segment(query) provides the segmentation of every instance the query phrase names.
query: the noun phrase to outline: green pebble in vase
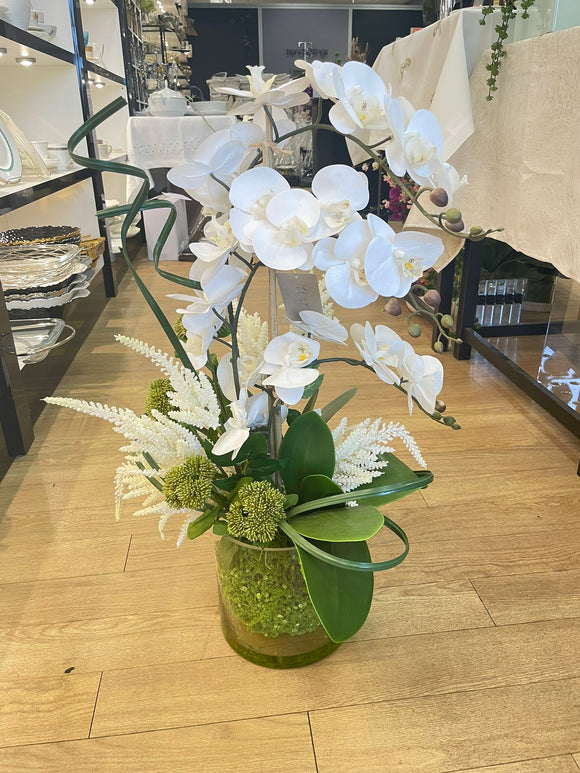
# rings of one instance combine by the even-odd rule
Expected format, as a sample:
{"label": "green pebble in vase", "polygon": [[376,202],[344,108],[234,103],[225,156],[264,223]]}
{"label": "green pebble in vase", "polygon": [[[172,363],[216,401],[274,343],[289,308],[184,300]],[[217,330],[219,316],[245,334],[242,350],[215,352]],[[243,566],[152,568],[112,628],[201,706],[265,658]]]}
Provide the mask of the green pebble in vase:
{"label": "green pebble in vase", "polygon": [[224,536],[216,543],[216,553],[222,628],[226,641],[239,655],[252,662],[269,668],[292,668],[310,664],[324,658],[339,646],[329,638],[321,625],[310,600],[300,568],[297,553],[294,547],[274,548],[261,548]]}

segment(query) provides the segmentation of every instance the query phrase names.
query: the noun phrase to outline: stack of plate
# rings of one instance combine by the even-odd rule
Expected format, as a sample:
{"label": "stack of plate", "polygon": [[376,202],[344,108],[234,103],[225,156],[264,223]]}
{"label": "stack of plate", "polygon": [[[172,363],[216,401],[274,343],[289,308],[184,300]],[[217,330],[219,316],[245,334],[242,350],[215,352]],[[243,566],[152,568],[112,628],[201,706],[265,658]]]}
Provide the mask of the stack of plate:
{"label": "stack of plate", "polygon": [[82,255],[79,246],[68,244],[36,244],[23,246],[0,246],[0,279],[11,318],[27,318],[35,315],[43,317],[47,310],[62,306],[75,299],[89,295],[88,286],[95,272],[88,257]]}

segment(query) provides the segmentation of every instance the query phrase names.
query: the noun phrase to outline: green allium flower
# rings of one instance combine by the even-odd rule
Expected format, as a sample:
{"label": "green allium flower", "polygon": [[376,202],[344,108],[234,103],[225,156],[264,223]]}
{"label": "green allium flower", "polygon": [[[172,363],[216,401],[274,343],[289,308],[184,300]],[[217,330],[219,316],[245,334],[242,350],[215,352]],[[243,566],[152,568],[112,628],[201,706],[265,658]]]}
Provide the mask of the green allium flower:
{"label": "green allium flower", "polygon": [[166,473],[163,489],[163,493],[168,504],[172,507],[177,509],[186,508],[194,510],[203,510],[205,503],[211,492],[212,484],[217,472],[213,464],[205,457],[198,455],[189,458],[182,464],[172,468]]}
{"label": "green allium flower", "polygon": [[284,504],[284,495],[267,481],[254,481],[241,489],[227,512],[227,525],[228,533],[233,537],[246,539],[250,542],[263,544],[271,542],[276,537],[279,522],[285,517]]}
{"label": "green allium flower", "polygon": [[178,315],[177,319],[173,326],[174,331],[181,342],[186,342],[187,338],[187,332],[185,328],[182,323],[183,315]]}
{"label": "green allium flower", "polygon": [[158,378],[150,383],[145,403],[145,413],[150,416],[153,408],[167,417],[169,411],[174,410],[174,406],[170,402],[167,395],[168,392],[173,391],[170,380],[166,378]]}

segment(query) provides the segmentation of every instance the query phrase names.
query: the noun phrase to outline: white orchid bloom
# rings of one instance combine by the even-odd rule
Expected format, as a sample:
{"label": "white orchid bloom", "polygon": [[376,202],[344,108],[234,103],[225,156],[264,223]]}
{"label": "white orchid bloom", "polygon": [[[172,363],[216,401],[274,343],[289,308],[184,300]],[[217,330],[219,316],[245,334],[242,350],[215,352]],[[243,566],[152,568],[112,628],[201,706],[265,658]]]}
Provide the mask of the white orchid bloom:
{"label": "white orchid bloom", "polygon": [[345,228],[337,239],[327,238],[321,240],[314,246],[313,259],[315,267],[325,271],[325,285],[328,293],[334,301],[345,308],[361,308],[370,304],[378,298],[378,294],[369,284],[365,274],[364,261],[367,248],[372,238],[372,233],[366,221],[360,220],[350,224]]}
{"label": "white orchid bloom", "polygon": [[384,147],[388,163],[394,174],[401,177],[407,172],[414,181],[420,185],[431,185],[438,179],[444,182],[447,178],[441,157],[443,146],[443,136],[436,118],[430,111],[422,109],[418,110],[407,120],[409,103],[404,103],[397,98],[389,101],[389,116],[394,138]]}
{"label": "white orchid bloom", "polygon": [[186,301],[190,304],[184,309],[177,311],[184,314],[203,315],[215,309],[220,312],[239,295],[247,277],[247,272],[234,266],[224,265],[217,272],[210,268],[200,278],[201,290],[194,290],[194,295],[182,294],[172,294],[167,296],[177,300]]}
{"label": "white orchid bloom", "polygon": [[448,202],[446,206],[450,206],[456,194],[464,187],[468,185],[468,177],[464,175],[460,178],[459,174],[453,166],[447,163],[442,163],[442,170],[436,170],[430,179],[431,184],[435,187],[441,187],[448,193]]}
{"label": "white orchid bloom", "polygon": [[[296,129],[296,124],[288,118],[286,112],[281,108],[270,106],[270,113],[275,124],[278,135],[282,136]],[[264,134],[264,141],[271,128],[270,120],[263,109],[256,111],[253,117],[253,125],[261,128]],[[277,144],[273,149],[276,153],[276,148],[281,149],[290,141],[288,139]]]}
{"label": "white orchid bloom", "polygon": [[367,248],[364,261],[366,277],[369,284],[378,294],[387,297],[402,297],[408,293],[413,282],[422,276],[424,271],[432,266],[443,252],[444,248],[443,242],[437,237],[419,232],[407,231],[396,233],[387,223],[377,216],[369,214],[367,221],[373,237]]}
{"label": "white orchid bloom", "polygon": [[[240,386],[251,388],[256,382],[260,375],[259,369],[262,363],[261,359],[255,358],[247,355],[243,355],[237,359],[237,367]],[[221,358],[218,364],[217,373],[218,382],[221,390],[227,399],[231,400],[235,398],[236,392],[231,355],[228,353]]]}
{"label": "white orchid bloom", "polygon": [[229,198],[233,208],[230,212],[230,223],[233,233],[246,251],[253,251],[253,238],[258,222],[266,219],[266,208],[273,196],[278,193],[290,190],[289,184],[283,176],[271,168],[265,167],[257,167],[241,174],[232,184],[229,194]]}
{"label": "white orchid bloom", "polygon": [[437,358],[429,355],[417,355],[408,343],[407,347],[398,367],[404,386],[407,390],[408,398],[409,413],[412,413],[413,404],[414,397],[425,411],[432,414],[435,409],[436,399],[443,386],[443,366]]}
{"label": "white orchid bloom", "polygon": [[269,398],[267,392],[260,391],[250,397],[248,401],[247,416],[248,426],[252,429],[267,426],[269,419]]}
{"label": "white orchid bloom", "polygon": [[337,99],[337,95],[334,80],[334,72],[340,73],[342,68],[338,64],[331,62],[323,62],[316,60],[311,63],[301,60],[295,60],[295,66],[305,71],[305,75],[315,89],[323,99]]}
{"label": "white orchid bloom", "polygon": [[342,231],[349,223],[360,218],[358,211],[365,208],[369,199],[368,180],[365,174],[345,165],[338,164],[325,167],[318,171],[314,177],[311,186],[313,195],[320,201],[322,208],[321,216],[316,233],[316,238],[323,238]]}
{"label": "white orchid bloom", "polygon": [[289,82],[277,87],[273,87],[275,76],[265,81],[262,74],[265,66],[252,66],[248,65],[249,75],[245,76],[249,83],[249,91],[225,87],[217,88],[218,92],[250,100],[232,109],[229,114],[242,115],[249,115],[268,105],[272,105],[282,108],[287,108],[307,103],[310,97],[304,92],[309,84],[308,79],[303,77]]}
{"label": "white orchid bloom", "polygon": [[264,362],[260,369],[261,373],[268,375],[263,384],[267,386],[274,386],[278,398],[289,405],[293,405],[301,399],[305,387],[315,381],[319,374],[317,370],[306,367],[318,357],[320,346],[318,342],[291,332],[273,338],[268,344],[264,352]]}
{"label": "white orchid bloom", "polygon": [[213,447],[212,452],[218,456],[231,453],[234,460],[241,448],[250,435],[250,428],[248,424],[248,394],[246,388],[241,388],[238,400],[232,401],[229,406],[232,416],[224,423],[225,431],[220,437]]}
{"label": "white orchid bloom", "polygon": [[193,366],[197,371],[206,365],[208,356],[208,351],[214,338],[215,330],[215,325],[210,324],[199,334],[188,330],[187,337],[184,347]]}
{"label": "white orchid bloom", "polygon": [[189,245],[191,252],[201,261],[209,263],[228,255],[237,245],[237,240],[233,234],[230,226],[229,221],[222,222],[213,216],[204,227],[204,235],[206,239],[199,242],[194,242]]}
{"label": "white orchid bloom", "polygon": [[307,310],[299,312],[300,321],[291,320],[292,324],[310,334],[318,339],[344,344],[348,337],[348,331],[342,326],[338,320],[330,318],[324,314],[311,310]]}
{"label": "white orchid bloom", "polygon": [[[195,153],[194,160],[169,170],[167,177],[171,183],[184,189],[190,196],[206,206],[221,212],[226,212],[229,208],[228,190],[223,185],[229,186],[235,177],[249,162],[255,154],[255,146],[260,144],[264,139],[261,129],[248,123],[238,123],[232,127],[214,132],[200,144]],[[213,179],[212,175],[220,180],[224,185]]]}
{"label": "white orchid bloom", "polygon": [[358,323],[353,324],[350,329],[351,338],[359,350],[366,364],[370,366],[381,380],[389,384],[398,384],[400,379],[393,369],[398,369],[401,358],[409,345],[405,342],[391,329],[382,325],[377,325],[374,331],[368,320],[364,327]]}
{"label": "white orchid bloom", "polygon": [[341,68],[340,72],[335,70],[333,74],[337,103],[330,109],[329,118],[333,126],[341,133],[357,135],[362,137],[372,130],[378,130],[387,131],[389,124],[385,111],[385,100],[388,96],[387,88],[380,76],[367,65],[361,62],[349,61]]}
{"label": "white orchid bloom", "polygon": [[281,270],[291,270],[300,268],[308,262],[310,254],[310,245],[316,237],[315,230],[320,218],[321,210],[320,202],[310,193],[302,189],[291,189],[274,195],[266,207],[265,220],[259,221],[256,225],[253,237],[253,248],[256,255],[262,263],[270,268]]}

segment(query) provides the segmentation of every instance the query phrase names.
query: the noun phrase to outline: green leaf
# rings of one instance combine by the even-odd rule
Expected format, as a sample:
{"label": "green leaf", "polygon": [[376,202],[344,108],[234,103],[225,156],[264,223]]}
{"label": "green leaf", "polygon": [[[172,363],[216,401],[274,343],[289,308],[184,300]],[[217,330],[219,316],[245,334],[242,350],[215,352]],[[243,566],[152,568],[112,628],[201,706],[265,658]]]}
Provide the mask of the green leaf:
{"label": "green leaf", "polygon": [[238,483],[241,478],[241,475],[233,475],[227,478],[216,480],[214,481],[214,485],[219,489],[223,491],[232,491]]}
{"label": "green leaf", "polygon": [[282,475],[285,487],[287,493],[299,493],[302,481],[307,475],[322,474],[331,478],[334,472],[335,462],[335,454],[334,443],[331,431],[321,417],[315,412],[308,412],[295,419],[283,437],[280,450],[280,459],[286,461],[282,468]]}
{"label": "green leaf", "polygon": [[289,427],[301,414],[301,412],[295,409],[290,408],[289,410],[288,408],[287,418],[286,420]]}
{"label": "green leaf", "polygon": [[291,518],[291,525],[299,534],[310,539],[332,542],[344,542],[363,541],[371,538],[381,529],[384,523],[383,515],[374,507],[367,505],[352,507],[330,508]]}
{"label": "green leaf", "polygon": [[259,456],[257,457],[253,457],[250,461],[246,473],[256,480],[259,480],[269,476],[281,469],[281,465],[279,461],[265,456]]}
{"label": "green leaf", "polygon": [[306,413],[309,411],[313,410],[316,404],[317,399],[319,392],[318,388],[310,397],[301,413]]}
{"label": "green leaf", "polygon": [[299,502],[306,502],[326,497],[331,495],[343,493],[341,488],[328,477],[324,475],[310,475],[302,479]]}
{"label": "green leaf", "polygon": [[223,521],[216,521],[213,526],[213,533],[218,536],[222,536],[227,535],[227,524]]}
{"label": "green leaf", "polygon": [[294,506],[298,501],[298,496],[295,494],[289,494],[291,495],[286,495],[284,501],[284,509],[289,508]]}
{"label": "green leaf", "polygon": [[324,374],[320,374],[315,381],[305,387],[303,392],[302,399],[310,398],[314,393],[318,391],[322,383],[324,378]]}
{"label": "green leaf", "polygon": [[195,539],[212,527],[216,519],[216,513],[213,509],[204,513],[194,521],[188,525],[187,535],[189,539]]}
{"label": "green leaf", "polygon": [[[287,520],[280,521],[279,527],[291,540],[297,548],[299,547],[317,559],[330,565],[354,572],[368,572],[383,571],[399,565],[407,556],[409,549],[408,539],[403,529],[385,516],[384,521],[384,526],[394,533],[403,543],[405,547],[403,552],[393,558],[378,562],[361,561],[348,559],[332,553],[320,547],[313,541],[308,540],[296,531]],[[340,544],[361,544],[359,543],[336,543]]]}
{"label": "green leaf", "polygon": [[[330,638],[336,642],[342,642],[351,638],[363,625],[368,615],[372,599],[374,582],[372,574],[349,571],[318,560],[301,548],[297,547],[298,554],[306,584],[312,603],[323,626]],[[368,562],[370,558],[368,547],[365,542],[343,543],[329,543],[321,542],[314,545],[339,558],[360,562]]]}
{"label": "green leaf", "polygon": [[330,418],[331,418],[354,397],[358,390],[358,387],[354,387],[335,398],[322,408],[321,412],[321,416],[325,422],[328,422]]}

